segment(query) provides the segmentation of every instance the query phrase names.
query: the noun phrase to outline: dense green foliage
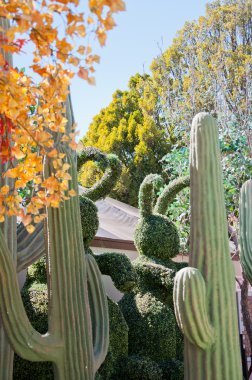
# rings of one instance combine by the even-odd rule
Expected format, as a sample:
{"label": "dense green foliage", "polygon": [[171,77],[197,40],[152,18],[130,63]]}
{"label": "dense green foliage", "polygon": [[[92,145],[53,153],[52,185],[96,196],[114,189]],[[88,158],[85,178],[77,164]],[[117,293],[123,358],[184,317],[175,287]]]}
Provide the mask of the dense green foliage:
{"label": "dense green foliage", "polygon": [[[229,223],[236,227],[238,218],[239,191],[243,183],[252,176],[252,160],[249,154],[249,149],[245,136],[238,133],[234,124],[228,129],[224,130],[220,129],[219,137],[221,154],[221,158],[223,173],[223,179],[225,202]],[[169,207],[167,215],[175,224],[180,234],[182,249],[187,252],[190,231],[189,220],[190,213],[189,202],[189,191],[185,190],[184,192],[180,193]],[[172,149],[170,153],[165,156],[162,161],[163,167],[171,181],[175,179],[179,176],[189,175],[189,151],[188,147],[175,145]],[[162,187],[159,192],[162,193],[165,187]]]}

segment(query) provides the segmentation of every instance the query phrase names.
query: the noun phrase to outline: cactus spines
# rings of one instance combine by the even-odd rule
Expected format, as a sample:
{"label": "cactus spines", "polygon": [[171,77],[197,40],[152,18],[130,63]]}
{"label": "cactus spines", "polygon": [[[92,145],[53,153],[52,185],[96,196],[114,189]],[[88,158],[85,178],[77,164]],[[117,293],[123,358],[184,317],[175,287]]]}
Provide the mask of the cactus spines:
{"label": "cactus spines", "polygon": [[[174,304],[179,324],[185,334],[185,380],[215,379],[230,380],[241,380],[242,376],[237,315],[235,295],[235,283],[234,270],[230,257],[223,189],[217,126],[216,122],[208,113],[200,113],[193,119],[191,134],[190,161],[191,211],[191,250],[189,258],[189,265],[194,268],[187,268],[177,274],[175,278],[174,299]],[[208,338],[205,347],[199,347],[199,335],[203,329],[203,323],[208,327],[203,339]],[[184,316],[185,311],[197,319],[198,328],[196,328],[196,320]],[[209,336],[212,327],[214,331],[213,342]],[[202,309],[202,320],[198,318],[199,309]]]}
{"label": "cactus spines", "polygon": [[239,218],[240,222],[240,247],[241,245],[240,254],[240,259],[242,267],[249,282],[252,284],[252,232],[251,234],[252,228],[252,220],[251,216],[252,204],[252,180],[247,180],[243,185],[241,189],[240,196]]}

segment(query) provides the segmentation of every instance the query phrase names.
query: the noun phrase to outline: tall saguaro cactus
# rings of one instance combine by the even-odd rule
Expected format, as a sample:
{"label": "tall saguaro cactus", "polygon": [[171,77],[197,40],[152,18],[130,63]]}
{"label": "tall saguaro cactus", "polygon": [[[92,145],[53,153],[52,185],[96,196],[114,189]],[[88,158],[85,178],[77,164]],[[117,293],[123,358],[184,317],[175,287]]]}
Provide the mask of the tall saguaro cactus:
{"label": "tall saguaro cactus", "polygon": [[[7,337],[0,318],[0,380],[11,380],[13,371],[13,359],[14,353],[12,348]],[[15,216],[9,217],[6,216],[5,221],[0,224],[0,229],[8,247],[9,259],[12,259],[14,267],[16,267],[17,259],[17,236],[16,225],[17,221]],[[6,38],[5,32],[9,29],[9,22],[6,18],[0,17],[0,43],[4,45]],[[7,178],[3,178],[2,174],[8,169],[8,163],[0,164],[0,187],[6,185],[13,186],[13,179]],[[12,66],[12,56],[10,53],[6,53],[3,49],[0,49],[0,52],[3,56],[5,60],[7,65]],[[2,67],[1,70],[5,70]]]}
{"label": "tall saguaro cactus", "polygon": [[[18,354],[25,359],[33,361],[52,361],[54,365],[55,380],[93,380],[96,372],[106,355],[108,344],[108,312],[106,295],[102,285],[100,273],[94,259],[84,253],[78,196],[65,201],[58,209],[49,209],[46,224],[46,245],[48,268],[49,308],[49,332],[43,336],[33,329],[26,315],[19,292],[15,266],[3,234],[0,230],[0,311],[5,330],[11,345]],[[69,186],[78,193],[76,157],[70,149],[60,142],[61,136],[55,133],[55,143],[60,151],[65,153],[66,160],[71,166],[70,172],[72,179]],[[68,133],[71,132],[73,124],[70,99],[67,103]],[[45,177],[49,176],[53,169],[51,159],[46,159],[44,166]],[[30,255],[23,255],[22,260],[31,261]],[[34,250],[35,257],[38,252]]]}
{"label": "tall saguaro cactus", "polygon": [[239,344],[238,326],[235,293],[235,283],[234,270],[230,259],[226,217],[220,160],[217,126],[216,122],[208,113],[200,113],[193,119],[191,134],[190,161],[191,207],[191,249],[189,261],[189,267],[178,272],[175,278],[174,297],[175,312],[178,324],[185,336],[185,346],[184,350],[185,362],[185,380],[208,380],[212,379],[231,380],[242,380],[242,374]]}

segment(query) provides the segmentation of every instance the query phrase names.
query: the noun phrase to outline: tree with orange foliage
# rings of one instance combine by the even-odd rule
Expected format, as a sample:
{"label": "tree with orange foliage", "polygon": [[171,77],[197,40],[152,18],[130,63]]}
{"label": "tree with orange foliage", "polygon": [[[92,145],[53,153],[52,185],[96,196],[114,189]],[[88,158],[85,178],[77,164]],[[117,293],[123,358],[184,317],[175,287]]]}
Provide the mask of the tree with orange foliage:
{"label": "tree with orange foliage", "polygon": [[[12,380],[13,349],[27,360],[53,361],[56,379],[92,380],[106,352],[107,338],[99,339],[96,333],[107,329],[106,308],[98,271],[91,259],[85,258],[80,225],[75,162],[75,127],[68,95],[70,82],[75,74],[94,85],[94,64],[100,61],[87,42],[90,33],[95,33],[101,45],[105,44],[107,32],[115,26],[113,13],[124,10],[124,2],[120,0],[88,0],[89,15],[85,17],[78,0],[8,0],[0,0],[0,207],[0,312],[1,316],[0,333],[0,380]],[[25,313],[19,293],[16,273],[37,259],[44,250],[44,242],[37,241],[38,232],[43,228],[42,219],[45,219],[45,242],[48,264],[49,310],[49,334],[42,336],[32,328]],[[32,70],[39,79],[36,83],[33,77],[13,67],[12,57],[14,53],[21,54],[25,43],[32,43],[33,57]],[[95,314],[94,349],[93,354],[90,309],[98,309],[101,315]],[[27,201],[22,190],[28,186],[32,188],[32,193]],[[96,298],[90,302],[87,289],[89,281],[89,293]],[[17,231],[17,217],[21,218],[22,222]],[[80,37],[84,41],[82,45],[78,44]]]}
{"label": "tree with orange foliage", "polygon": [[[44,216],[39,211],[45,206],[58,207],[59,203],[68,195],[73,196],[74,192],[67,188],[69,179],[67,164],[63,164],[63,154],[57,150],[54,141],[54,132],[62,132],[62,141],[67,142],[71,148],[76,148],[74,131],[68,134],[65,133],[66,117],[63,105],[66,100],[71,79],[76,74],[90,84],[94,84],[95,80],[92,74],[95,70],[93,65],[99,62],[99,56],[93,54],[91,46],[87,44],[80,45],[79,42],[86,39],[94,31],[102,47],[105,43],[108,30],[112,29],[115,25],[112,13],[124,10],[124,2],[120,0],[89,0],[90,15],[85,17],[78,0],[53,0],[33,1],[11,0],[0,2],[0,16],[11,22],[11,27],[2,27],[0,31],[0,68],[0,90],[1,94],[0,107],[0,129],[1,163],[8,163],[8,170],[4,171],[4,177],[15,179],[15,185],[12,189],[8,185],[2,186],[0,194],[0,221],[4,221],[5,215],[16,215],[21,217],[30,231],[35,230],[32,221],[38,223]],[[23,45],[29,41],[33,46],[33,63],[30,68],[40,77],[39,83],[35,83],[32,77],[12,67],[10,56],[14,53],[22,53]],[[54,157],[55,172],[53,176],[45,181],[42,175],[42,161],[45,156]],[[34,185],[33,195],[26,207],[26,212],[23,211],[19,189],[23,188],[32,181]],[[55,25],[61,22],[61,30]]]}

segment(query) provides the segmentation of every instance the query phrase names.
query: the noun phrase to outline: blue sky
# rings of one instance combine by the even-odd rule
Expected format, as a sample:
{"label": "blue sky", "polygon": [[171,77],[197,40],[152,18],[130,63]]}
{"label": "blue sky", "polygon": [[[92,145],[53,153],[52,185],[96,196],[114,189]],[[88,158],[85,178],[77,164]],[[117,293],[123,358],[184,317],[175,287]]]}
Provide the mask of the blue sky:
{"label": "blue sky", "polygon": [[96,86],[90,86],[76,78],[73,82],[71,89],[75,118],[77,122],[81,137],[85,134],[92,119],[102,108],[108,105],[116,89],[126,89],[129,78],[137,72],[143,73],[149,71],[149,67],[154,57],[158,55],[160,51],[160,46],[163,51],[170,45],[177,32],[183,25],[186,21],[196,19],[205,13],[205,6],[208,1],[204,0],[126,0],[126,11],[115,16],[117,27],[109,33],[106,45],[103,49],[96,49],[97,53],[101,56],[101,60],[100,64],[96,66]]}
{"label": "blue sky", "polygon": [[[165,50],[171,43],[177,32],[183,25],[187,21],[196,19],[205,13],[205,6],[208,1],[204,0],[125,0],[126,6],[126,11],[115,16],[117,27],[109,32],[107,42],[105,47],[101,49],[97,44],[90,42],[91,45],[95,46],[94,52],[100,55],[101,61],[99,65],[96,65],[96,86],[90,86],[84,81],[76,77],[73,81],[71,89],[75,119],[78,125],[77,129],[80,131],[79,138],[85,134],[92,119],[101,109],[110,103],[112,96],[116,89],[127,90],[127,84],[131,75],[138,73],[149,72],[149,67],[153,59],[160,53],[160,49]],[[24,57],[18,56],[18,66],[28,66],[28,56]],[[85,4],[88,0],[82,0]]]}

